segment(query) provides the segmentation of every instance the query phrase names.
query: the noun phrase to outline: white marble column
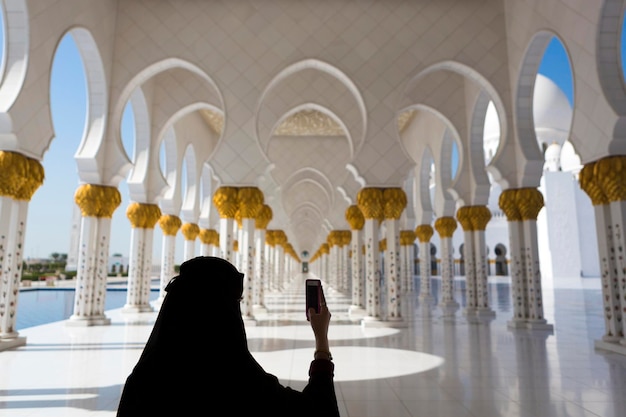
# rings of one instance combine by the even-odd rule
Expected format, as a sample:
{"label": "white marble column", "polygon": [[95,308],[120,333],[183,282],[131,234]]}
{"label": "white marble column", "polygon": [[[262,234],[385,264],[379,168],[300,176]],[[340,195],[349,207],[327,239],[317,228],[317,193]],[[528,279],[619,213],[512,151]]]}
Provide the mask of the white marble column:
{"label": "white marble column", "polygon": [[106,293],[108,260],[110,240],[111,216],[121,202],[121,197],[117,188],[108,186],[85,184],[80,186],[75,194],[75,201],[81,209],[81,233],[79,243],[78,265],[76,285],[74,311],[66,324],[72,326],[108,325],[111,321],[104,315],[104,306]]}
{"label": "white marble column", "polygon": [[217,209],[220,215],[219,230],[219,242],[220,251],[218,256],[234,264],[235,261],[233,251],[233,243],[235,239],[234,232],[234,218],[239,208],[238,197],[238,189],[235,187],[224,186],[218,188],[213,195],[213,202]]}
{"label": "white marble column", "polygon": [[20,337],[16,329],[17,309],[19,298],[19,287],[22,275],[23,252],[29,202],[35,191],[42,185],[44,178],[44,170],[40,162],[36,160],[11,151],[0,151],[0,169],[2,173],[0,183],[0,351],[24,345],[26,341],[26,337]]}
{"label": "white marble column", "polygon": [[466,307],[464,313],[467,317],[472,319],[476,316],[478,303],[476,268],[476,254],[472,220],[470,210],[470,206],[462,206],[457,211],[456,218],[461,225],[463,230],[464,240],[463,239],[465,266],[466,296]]}
{"label": "white marble column", "polygon": [[365,302],[366,316],[363,318],[362,325],[367,326],[372,325],[374,326],[381,322],[380,284],[379,253],[379,225],[384,217],[383,196],[382,188],[362,188],[357,195],[357,204],[363,215],[365,220],[363,228],[363,235],[365,248],[364,265],[366,289],[365,294]]}
{"label": "white marble column", "polygon": [[155,303],[155,305],[159,310],[165,297],[166,293],[165,288],[169,282],[176,274],[175,267],[176,235],[182,224],[182,222],[178,216],[172,215],[162,215],[158,222],[163,232],[162,243],[159,288],[160,286],[159,295]]}
{"label": "white marble column", "polygon": [[254,319],[253,308],[253,298],[257,279],[255,275],[254,262],[253,258],[254,252],[254,224],[255,220],[252,218],[242,218],[242,235],[239,244],[239,251],[241,255],[241,267],[240,271],[244,274],[244,286],[242,304],[241,308],[243,319]]}
{"label": "white marble column", "polygon": [[[143,228],[132,228],[130,240],[129,265],[126,302],[122,310],[123,313],[131,313],[148,312],[153,310],[149,303],[150,287],[150,277],[145,274],[144,262],[145,250],[147,246],[147,240],[152,240],[152,230]],[[152,249],[150,245],[150,253]]]}
{"label": "white marble column", "polygon": [[401,278],[400,274],[399,237],[399,228],[398,221],[395,217],[385,218],[385,238],[387,243],[385,252],[386,284],[386,310],[387,314],[385,318],[387,321],[400,322],[404,321],[401,310],[401,299],[400,294],[401,290],[400,283]]}
{"label": "white marble column", "polygon": [[418,244],[419,254],[418,252],[420,269],[419,274],[420,279],[419,296],[418,296],[423,306],[430,306],[434,299],[431,290],[431,269],[430,240],[434,232],[432,227],[428,224],[417,225],[415,232],[419,243]]}
{"label": "white marble column", "polygon": [[413,294],[413,272],[412,268],[413,262],[413,245],[416,238],[415,232],[412,230],[402,230],[400,233],[400,261],[401,265],[400,269],[401,281],[400,285],[401,289],[401,294]]}
{"label": "white marble column", "polygon": [[595,220],[601,273],[602,295],[602,301],[605,329],[601,339],[595,341],[595,346],[602,349],[626,354],[626,348],[620,343],[623,339],[626,332],[626,326],[623,319],[626,315],[623,313],[625,292],[624,283],[620,283],[620,278],[624,279],[623,272],[618,271],[623,265],[618,258],[624,256],[623,237],[617,238],[618,234],[623,236],[624,230],[624,208],[619,191],[625,188],[619,185],[624,182],[623,163],[616,166],[611,166],[616,162],[623,161],[624,157],[610,157],[599,161],[586,164],[580,172],[579,177],[580,186],[588,194],[594,207]]}
{"label": "white marble column", "polygon": [[127,290],[127,301],[121,312],[132,312],[132,313],[153,311],[150,301],[153,242],[154,226],[161,216],[161,212],[157,204],[138,203],[134,202],[129,205],[126,214],[131,223],[131,240],[129,262],[129,268]]}
{"label": "white marble column", "polygon": [[455,276],[453,252],[453,245],[452,238],[454,233],[457,228],[457,222],[453,216],[445,216],[438,218],[435,222],[435,228],[440,236],[441,248],[441,294],[438,306],[442,311],[445,317],[450,317],[454,315],[459,308],[459,304],[455,299]]}
{"label": "white marble column", "polygon": [[283,230],[275,230],[275,238],[276,242],[274,250],[275,269],[276,286],[276,290],[283,291],[286,280],[285,273],[285,253],[283,245],[287,242],[287,238]]}
{"label": "white marble column", "polygon": [[17,308],[19,300],[19,289],[22,273],[23,246],[28,207],[28,201],[18,200],[8,197],[0,197],[0,228],[9,232],[0,236],[0,351],[10,348],[26,344],[26,337],[19,337],[19,332],[15,329],[17,314]]}

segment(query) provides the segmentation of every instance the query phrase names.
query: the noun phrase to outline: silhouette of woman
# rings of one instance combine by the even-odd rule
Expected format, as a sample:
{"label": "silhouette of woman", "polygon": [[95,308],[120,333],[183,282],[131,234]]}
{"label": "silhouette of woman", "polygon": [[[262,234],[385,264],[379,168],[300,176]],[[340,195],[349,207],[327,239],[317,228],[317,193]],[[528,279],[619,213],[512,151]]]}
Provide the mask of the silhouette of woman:
{"label": "silhouette of woman", "polygon": [[243,275],[228,261],[215,257],[197,257],[183,263],[180,268],[180,274],[172,279],[166,288],[166,294],[152,331],[139,359],[124,385],[117,413],[117,417],[211,415],[244,416],[294,416],[339,417],[334,383],[334,365],[330,354],[327,335],[331,315],[324,302],[319,314],[310,309],[310,322],[316,341],[316,349],[309,370],[309,381],[302,391],[281,385],[277,377],[266,372],[249,352],[240,305],[243,288]]}

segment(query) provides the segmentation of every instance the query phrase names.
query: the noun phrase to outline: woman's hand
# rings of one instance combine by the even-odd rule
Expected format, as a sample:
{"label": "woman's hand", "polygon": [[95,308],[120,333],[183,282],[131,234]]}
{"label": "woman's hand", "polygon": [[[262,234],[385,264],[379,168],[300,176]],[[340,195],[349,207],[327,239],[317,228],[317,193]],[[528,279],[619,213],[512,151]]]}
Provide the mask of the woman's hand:
{"label": "woman's hand", "polygon": [[310,322],[316,341],[316,351],[329,352],[328,332],[331,314],[327,306],[323,290],[323,287],[321,290],[321,303],[320,312],[316,313],[314,308],[310,308],[309,311]]}

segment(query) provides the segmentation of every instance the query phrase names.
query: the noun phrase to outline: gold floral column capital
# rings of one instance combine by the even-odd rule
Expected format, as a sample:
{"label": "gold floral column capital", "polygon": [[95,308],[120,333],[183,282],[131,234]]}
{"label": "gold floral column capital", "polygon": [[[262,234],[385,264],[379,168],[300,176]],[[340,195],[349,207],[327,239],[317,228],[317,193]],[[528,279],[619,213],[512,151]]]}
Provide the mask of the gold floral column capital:
{"label": "gold floral column capital", "polygon": [[25,180],[25,174],[27,170],[27,166],[26,157],[18,153],[9,151],[0,151],[0,195],[2,196],[14,198]]}
{"label": "gold floral column capital", "polygon": [[362,188],[357,195],[357,204],[365,219],[376,219],[380,221],[384,218],[383,193],[382,189],[378,188]]}
{"label": "gold floral column capital", "polygon": [[413,244],[416,238],[416,233],[412,230],[401,230],[400,233],[400,244],[403,246],[409,246]]}
{"label": "gold floral column capital", "polygon": [[594,172],[594,176],[598,184],[602,189],[610,202],[626,201],[626,156],[620,156],[612,156],[601,159],[595,165]]}
{"label": "gold floral column capital", "polygon": [[474,226],[472,221],[471,214],[470,206],[463,206],[458,209],[456,214],[456,218],[461,225],[464,231],[474,231]]}
{"label": "gold floral column capital", "polygon": [[434,233],[433,227],[428,224],[422,224],[417,226],[415,230],[415,234],[419,241],[423,243],[429,242]]}
{"label": "gold floral column capital", "polygon": [[477,230],[484,231],[486,227],[492,216],[491,212],[487,206],[481,205],[469,206],[470,217],[473,225],[473,230]]}
{"label": "gold floral column capital", "polygon": [[16,190],[15,199],[19,200],[30,201],[30,200],[35,192],[43,183],[45,176],[43,167],[40,162],[32,158],[25,157],[27,170],[25,174],[27,176],[23,180],[20,187]]}
{"label": "gold floral column capital", "polygon": [[403,210],[405,209],[407,204],[407,200],[405,192],[400,188],[387,188],[383,190],[384,219],[393,219],[398,220],[402,214]]}
{"label": "gold floral column capital", "polygon": [[152,229],[159,220],[161,216],[160,208],[156,204],[152,204],[133,202],[127,208],[126,214],[133,228],[137,228]]}
{"label": "gold floral column capital", "polygon": [[180,228],[182,224],[181,220],[178,216],[172,215],[163,215],[159,218],[158,222],[164,234],[168,236],[175,236]]}
{"label": "gold floral column capital", "polygon": [[363,214],[360,208],[356,205],[351,205],[346,209],[345,216],[352,230],[360,230],[363,228],[365,219]]}
{"label": "gold floral column capital", "polygon": [[515,196],[517,204],[522,220],[536,220],[539,212],[544,205],[543,194],[538,189],[529,187],[527,188],[523,188],[517,189]]}
{"label": "gold floral column capital", "polygon": [[584,165],[579,174],[579,182],[582,190],[585,191],[590,198],[593,205],[605,205],[609,203],[609,199],[596,179],[594,172],[595,162],[592,162]]}
{"label": "gold floral column capital", "polygon": [[276,243],[275,234],[275,230],[268,230],[266,231],[265,240],[266,244],[271,245],[269,246],[274,247]]}
{"label": "gold floral column capital", "polygon": [[341,239],[340,232],[336,230],[335,230],[328,232],[327,238],[326,240],[330,248],[331,247],[336,246],[340,246],[341,244]]}
{"label": "gold floral column capital", "polygon": [[192,241],[196,239],[200,232],[200,229],[198,225],[194,223],[186,223],[181,226],[181,231],[186,240]]}
{"label": "gold floral column capital", "polygon": [[87,184],[83,184],[76,190],[74,198],[76,203],[79,207],[83,216],[88,217],[111,218],[115,209],[121,204],[121,196],[117,188],[110,186]]}
{"label": "gold floral column capital", "polygon": [[325,254],[329,254],[330,250],[328,243],[323,243],[320,247],[320,253]]}
{"label": "gold floral column capital", "polygon": [[213,196],[213,202],[217,209],[221,218],[234,218],[239,208],[238,193],[238,187],[221,187],[216,190]]}
{"label": "gold floral column capital", "polygon": [[340,233],[341,246],[349,245],[352,239],[352,232],[349,230],[341,230]]}
{"label": "gold floral column capital", "polygon": [[284,248],[288,241],[287,237],[284,231],[282,230],[275,230],[274,232],[275,244],[280,245]]}
{"label": "gold floral column capital", "polygon": [[506,216],[508,221],[522,221],[522,216],[518,208],[516,197],[516,189],[503,190],[499,198],[499,206]]}
{"label": "gold floral column capital", "polygon": [[241,218],[247,218],[256,219],[257,214],[264,204],[264,196],[261,190],[257,187],[239,187],[237,196]]}
{"label": "gold floral column capital", "polygon": [[436,230],[441,238],[451,238],[458,226],[455,218],[450,216],[444,216],[436,219],[434,225]]}
{"label": "gold floral column capital", "polygon": [[199,234],[198,236],[200,240],[203,244],[209,245],[209,244],[213,243],[211,230],[209,229],[200,228]]}
{"label": "gold floral column capital", "polygon": [[255,220],[255,229],[266,229],[273,216],[273,213],[270,206],[264,204],[259,210],[256,215]]}
{"label": "gold floral column capital", "polygon": [[209,244],[211,244],[215,246],[219,246],[219,233],[217,230],[213,229],[209,229],[208,231],[210,236],[210,239]]}

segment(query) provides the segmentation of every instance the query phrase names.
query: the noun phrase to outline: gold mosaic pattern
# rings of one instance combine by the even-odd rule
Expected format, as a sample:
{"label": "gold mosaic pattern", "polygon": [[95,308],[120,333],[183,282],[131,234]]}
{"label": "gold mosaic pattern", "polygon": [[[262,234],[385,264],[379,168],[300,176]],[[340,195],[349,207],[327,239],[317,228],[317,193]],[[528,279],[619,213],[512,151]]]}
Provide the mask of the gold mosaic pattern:
{"label": "gold mosaic pattern", "polygon": [[415,110],[409,110],[403,112],[399,115],[397,120],[398,126],[398,130],[401,134],[403,131],[410,123],[415,116],[416,112]]}
{"label": "gold mosaic pattern", "polygon": [[213,111],[207,109],[199,110],[200,114],[203,119],[211,129],[215,133],[219,136],[221,136],[223,129],[224,123],[224,119],[223,115]]}
{"label": "gold mosaic pattern", "polygon": [[274,133],[275,135],[290,136],[345,136],[344,130],[337,122],[327,115],[317,110],[302,110],[285,119],[277,128]]}

